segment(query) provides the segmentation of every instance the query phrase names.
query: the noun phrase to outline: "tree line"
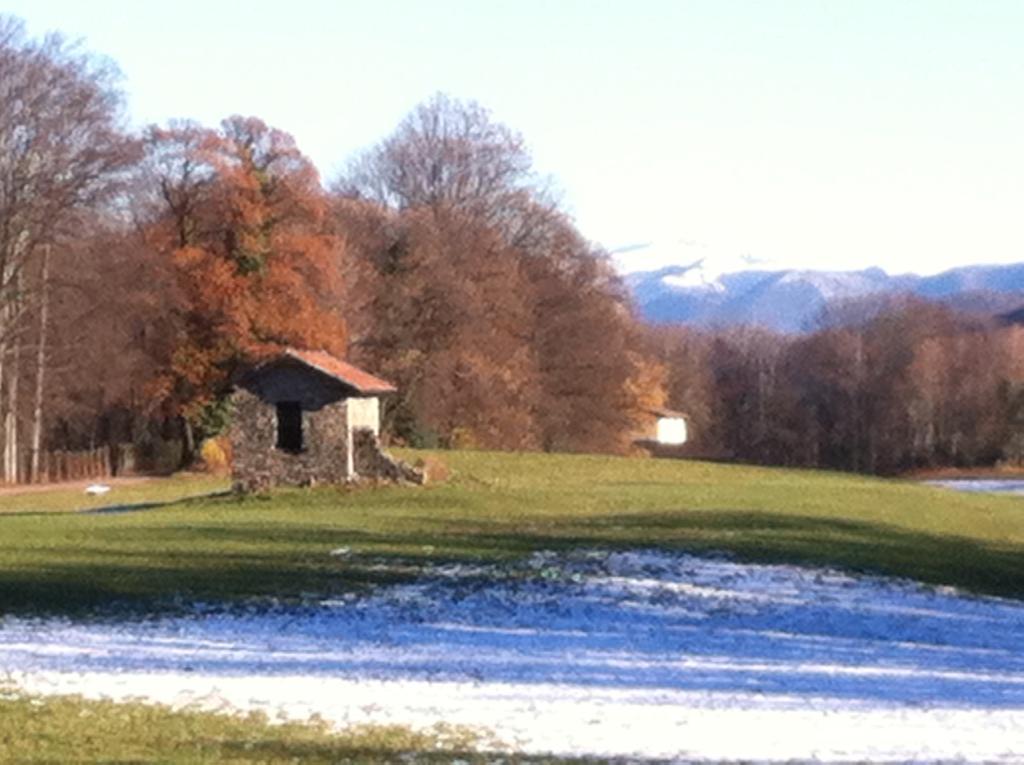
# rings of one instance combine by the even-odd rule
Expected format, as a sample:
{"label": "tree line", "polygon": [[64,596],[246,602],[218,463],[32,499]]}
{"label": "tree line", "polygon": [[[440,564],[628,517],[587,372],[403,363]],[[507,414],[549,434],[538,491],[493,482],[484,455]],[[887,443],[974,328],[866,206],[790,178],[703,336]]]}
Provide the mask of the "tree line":
{"label": "tree line", "polygon": [[401,392],[386,408],[389,432],[402,442],[425,445],[624,452],[645,409],[664,402],[657,364],[637,350],[642,331],[605,253],[584,239],[535,173],[522,137],[496,121],[479,105],[438,95],[415,109],[389,136],[326,186],[290,136],[252,117],[231,116],[215,128],[182,121],[133,132],[128,127],[112,67],[57,36],[32,41],[19,21],[5,17],[0,22],[0,414],[3,423],[4,481],[37,475],[39,450],[131,441],[154,462],[187,464],[200,441],[221,431],[227,420],[226,394],[237,369],[286,346],[324,349],[394,380]]}
{"label": "tree line", "polygon": [[657,331],[658,347],[668,370],[668,398],[690,413],[705,453],[754,463],[824,468],[881,474],[948,466],[1024,465],[1024,326],[954,310],[948,306],[908,296],[842,303],[823,315],[816,330],[796,337],[747,327],[713,332],[671,327]]}
{"label": "tree line", "polygon": [[438,95],[417,107],[387,136],[326,185],[289,135],[253,117],[230,116],[215,128],[183,121],[131,131],[112,66],[56,36],[30,40],[17,20],[0,17],[0,431],[4,482],[36,477],[41,451],[133,443],[144,466],[188,465],[202,440],[220,433],[231,415],[225,398],[236,370],[286,346],[324,349],[394,381],[400,390],[384,409],[390,437],[408,445],[628,453],[652,410],[666,405],[689,413],[698,453],[757,462],[887,473],[922,464],[975,464],[1022,457],[1021,334],[921,302],[901,302],[829,316],[815,333],[793,338],[754,329],[719,331],[649,327],[640,322],[606,253],[584,238],[535,170],[523,138],[477,104]]}

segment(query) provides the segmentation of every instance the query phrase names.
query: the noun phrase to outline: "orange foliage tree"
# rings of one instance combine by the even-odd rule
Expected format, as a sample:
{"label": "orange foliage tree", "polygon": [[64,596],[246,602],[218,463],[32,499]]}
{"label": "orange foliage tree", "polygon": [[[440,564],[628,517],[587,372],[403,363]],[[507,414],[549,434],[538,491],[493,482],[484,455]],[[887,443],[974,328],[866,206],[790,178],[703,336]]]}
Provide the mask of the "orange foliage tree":
{"label": "orange foliage tree", "polygon": [[155,393],[172,414],[182,414],[190,426],[206,433],[217,430],[222,421],[224,388],[239,365],[290,345],[323,349],[342,356],[346,346],[345,324],[341,315],[341,242],[330,227],[327,202],[314,167],[298,150],[290,136],[253,118],[231,117],[217,131],[186,124],[151,129],[148,136],[152,221],[147,234],[148,244],[172,260],[178,292],[179,330],[173,352],[155,383]]}

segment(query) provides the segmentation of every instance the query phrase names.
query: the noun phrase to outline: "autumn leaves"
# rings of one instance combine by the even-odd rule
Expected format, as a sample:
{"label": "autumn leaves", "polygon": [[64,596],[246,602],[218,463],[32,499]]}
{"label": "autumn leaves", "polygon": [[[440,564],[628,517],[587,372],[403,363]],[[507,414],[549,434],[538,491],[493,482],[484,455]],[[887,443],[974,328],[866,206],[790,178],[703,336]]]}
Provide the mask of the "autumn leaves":
{"label": "autumn leaves", "polygon": [[175,349],[154,384],[172,411],[178,411],[208,432],[216,428],[208,416],[221,402],[232,373],[239,364],[288,345],[345,353],[346,335],[342,312],[341,276],[343,250],[329,218],[329,205],[314,167],[297,150],[291,137],[252,118],[232,117],[215,130],[188,125],[149,129],[145,141],[147,178],[158,187],[145,224],[145,239],[154,257],[172,262],[178,295]]}
{"label": "autumn leaves", "polygon": [[[645,354],[623,289],[601,252],[583,238],[535,174],[523,139],[476,104],[438,96],[416,108],[396,130],[326,187],[290,136],[253,117],[230,117],[214,128],[181,121],[135,133],[125,129],[120,95],[99,59],[70,49],[54,38],[41,44],[27,39],[16,21],[0,24],[0,270],[0,392],[8,481],[22,474],[28,451],[133,442],[143,465],[187,464],[199,441],[222,430],[230,415],[224,402],[237,367],[288,345],[343,355],[395,381],[401,390],[386,413],[392,436],[408,443],[515,449],[627,451],[643,408],[662,403],[662,369]],[[183,442],[182,459],[164,457]]]}

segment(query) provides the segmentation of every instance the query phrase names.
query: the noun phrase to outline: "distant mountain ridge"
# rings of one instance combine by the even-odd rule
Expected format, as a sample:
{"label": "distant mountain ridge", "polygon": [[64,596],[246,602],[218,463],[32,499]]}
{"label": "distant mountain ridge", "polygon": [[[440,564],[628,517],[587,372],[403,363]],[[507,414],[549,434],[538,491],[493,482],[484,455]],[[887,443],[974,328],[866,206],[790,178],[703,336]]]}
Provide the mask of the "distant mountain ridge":
{"label": "distant mountain ridge", "polygon": [[857,271],[781,270],[753,270],[717,275],[706,273],[702,262],[686,266],[671,266],[657,270],[629,274],[624,278],[644,319],[656,323],[684,323],[702,326],[724,326],[752,324],[787,332],[797,332],[809,329],[825,307],[835,301],[888,294],[909,293],[975,310],[1008,311],[1024,304],[1024,263],[1008,265],[983,265],[959,267],[931,276],[907,274],[891,276],[878,267]]}

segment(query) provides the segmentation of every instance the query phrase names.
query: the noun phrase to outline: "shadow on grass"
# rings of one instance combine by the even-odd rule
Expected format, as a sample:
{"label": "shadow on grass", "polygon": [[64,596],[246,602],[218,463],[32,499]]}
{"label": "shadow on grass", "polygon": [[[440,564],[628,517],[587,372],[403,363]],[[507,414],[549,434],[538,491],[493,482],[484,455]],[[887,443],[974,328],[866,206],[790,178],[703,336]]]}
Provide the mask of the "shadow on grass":
{"label": "shadow on grass", "polygon": [[[858,572],[904,577],[933,584],[957,586],[981,593],[1024,598],[1024,546],[988,544],[963,537],[928,534],[889,524],[757,511],[680,511],[592,516],[584,522],[533,518],[528,522],[484,520],[447,521],[424,518],[418,522],[422,530],[414,534],[389,534],[350,530],[334,530],[340,543],[350,543],[361,549],[397,548],[408,552],[380,555],[408,559],[417,564],[468,559],[494,561],[524,556],[538,550],[560,551],[595,546],[617,549],[650,547],[692,552],[726,552],[748,561],[830,566]],[[259,528],[222,526],[200,529],[199,534],[259,543],[267,532]],[[311,540],[307,528],[274,528],[272,538],[278,544],[298,544]],[[322,542],[331,532],[324,528],[317,540]],[[425,546],[433,549],[429,555],[420,552]]]}
{"label": "shadow on grass", "polygon": [[[68,547],[78,560],[63,560],[56,554],[48,555],[43,565],[0,568],[0,612],[72,613],[89,612],[116,604],[145,612],[171,610],[184,602],[236,602],[257,599],[306,600],[406,581],[430,565],[453,561],[499,562],[541,550],[563,550],[587,547],[618,549],[649,547],[692,552],[727,552],[744,560],[830,566],[860,572],[904,577],[935,585],[954,585],[974,592],[1024,598],[1024,548],[914,532],[889,524],[749,511],[682,511],[622,514],[574,518],[445,519],[419,518],[398,533],[309,523],[309,518],[267,524],[246,522],[164,528],[120,528],[101,544]],[[331,556],[332,547],[350,546],[352,555]]]}
{"label": "shadow on grass", "polygon": [[[966,538],[923,533],[888,524],[751,511],[685,511],[627,514],[591,518],[585,529],[575,528],[576,533],[563,536],[556,527],[547,533],[514,534],[513,547],[526,549],[570,547],[588,544],[620,549],[647,546],[691,552],[726,552],[748,561],[828,566],[858,572],[904,577],[932,584],[957,586],[974,592],[1024,598],[1024,550],[1021,546],[989,544]],[[504,525],[497,525],[488,532],[473,534],[474,545],[488,543],[501,550],[508,548],[508,536],[501,531]]]}
{"label": "shadow on grass", "polygon": [[6,519],[23,519],[29,517],[52,517],[64,515],[78,515],[85,516],[126,514],[139,511],[170,508],[183,506],[196,502],[226,498],[234,494],[229,490],[187,496],[172,500],[117,504],[97,507],[61,510],[27,510],[23,511],[11,510],[0,513],[0,524]]}
{"label": "shadow on grass", "polygon": [[[472,559],[496,561],[522,556],[541,549],[558,551],[593,546],[621,549],[651,547],[693,552],[726,552],[750,561],[830,566],[860,572],[906,577],[928,583],[952,585],[982,593],[1024,598],[1024,547],[993,544],[960,537],[928,534],[889,524],[753,511],[683,511],[623,514],[589,517],[585,522],[535,519],[527,523],[494,520],[450,521],[426,519],[419,521],[422,530],[414,534],[389,534],[347,530],[339,534],[339,541],[364,549],[390,547],[408,551],[392,555],[418,563]],[[198,533],[259,542],[266,531],[255,528],[204,528]],[[275,528],[272,533],[275,542],[297,544],[310,539],[306,529]],[[433,548],[428,556],[419,551],[425,547]]]}
{"label": "shadow on grass", "polygon": [[128,513],[145,510],[160,509],[183,505],[194,502],[230,497],[234,493],[229,490],[200,494],[169,501],[157,501],[133,503],[105,506],[97,508],[74,511],[84,515],[112,515]]}

